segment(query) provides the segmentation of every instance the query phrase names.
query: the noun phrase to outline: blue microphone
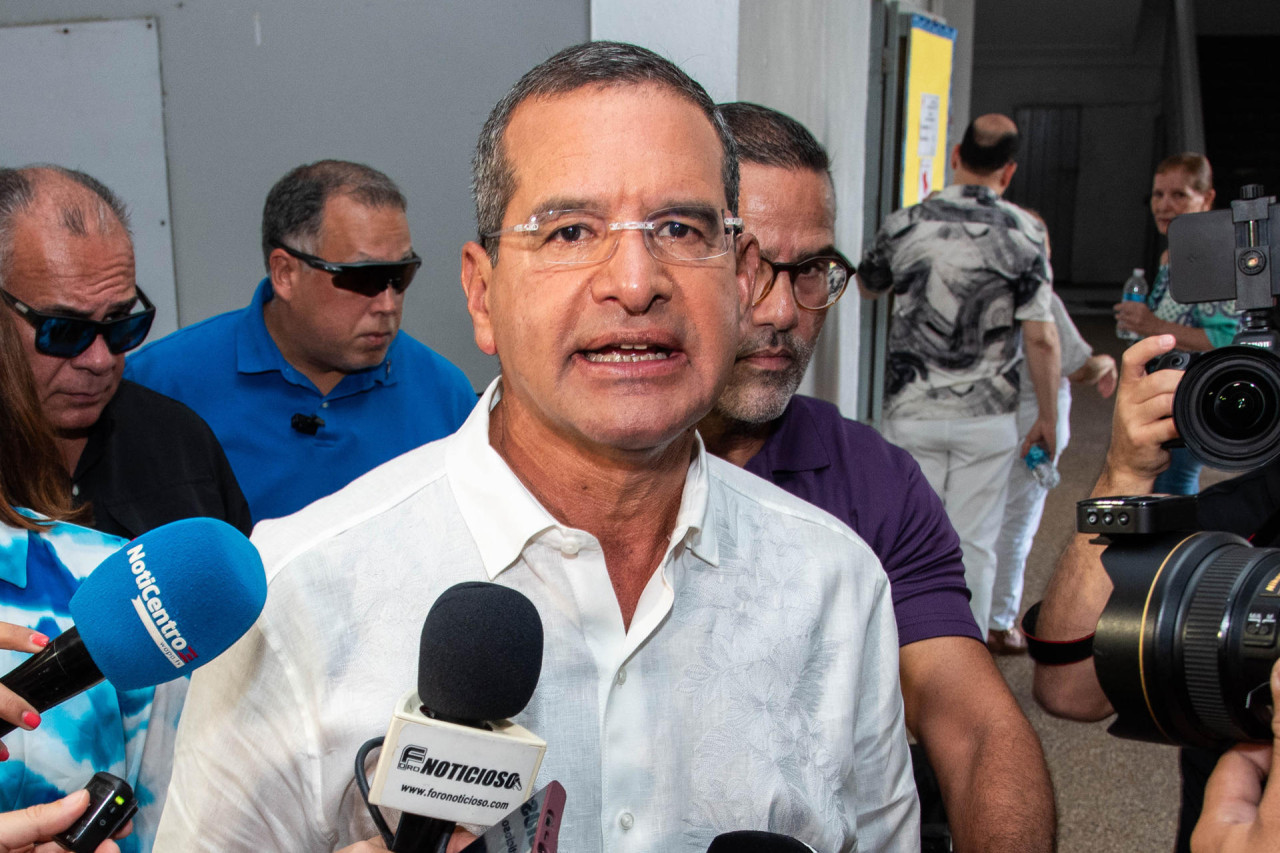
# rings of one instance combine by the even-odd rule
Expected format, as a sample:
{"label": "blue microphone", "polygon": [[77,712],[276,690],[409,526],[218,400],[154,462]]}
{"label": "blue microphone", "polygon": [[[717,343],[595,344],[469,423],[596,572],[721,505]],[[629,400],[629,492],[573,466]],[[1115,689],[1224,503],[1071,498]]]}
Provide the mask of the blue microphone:
{"label": "blue microphone", "polygon": [[[68,604],[75,625],[3,678],[0,682],[42,712],[106,679],[118,689],[136,689],[159,684],[186,675],[223,652],[250,628],[264,607],[267,589],[264,568],[257,550],[244,535],[225,522],[208,518],[191,518],[167,524],[139,536],[105,559],[81,584]],[[16,727],[0,722],[0,737]]]}

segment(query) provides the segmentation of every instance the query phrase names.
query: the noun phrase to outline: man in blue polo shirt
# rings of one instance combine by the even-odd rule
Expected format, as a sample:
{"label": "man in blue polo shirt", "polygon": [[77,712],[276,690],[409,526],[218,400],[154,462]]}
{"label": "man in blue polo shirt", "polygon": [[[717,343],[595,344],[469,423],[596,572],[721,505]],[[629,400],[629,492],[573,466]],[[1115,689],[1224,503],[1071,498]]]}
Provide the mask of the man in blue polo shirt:
{"label": "man in blue polo shirt", "polygon": [[473,388],[458,367],[399,329],[405,291],[422,261],[412,250],[404,195],[386,175],[361,164],[327,159],[291,170],[269,191],[263,212],[262,247],[267,273],[247,308],[222,314],[173,333],[127,359],[126,377],[182,401],[205,419],[222,444],[257,521],[287,515],[340,488],[372,468],[408,450],[456,431],[477,401]]}

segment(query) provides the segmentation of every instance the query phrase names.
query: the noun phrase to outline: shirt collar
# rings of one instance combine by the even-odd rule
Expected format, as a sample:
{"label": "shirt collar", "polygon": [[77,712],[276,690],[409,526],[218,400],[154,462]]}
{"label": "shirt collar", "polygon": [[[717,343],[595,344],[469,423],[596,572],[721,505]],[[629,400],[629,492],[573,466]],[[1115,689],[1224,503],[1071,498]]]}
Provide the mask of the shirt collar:
{"label": "shirt collar", "polygon": [[[25,529],[0,524],[0,580],[11,584],[19,588],[26,589],[28,578],[27,569],[29,534]],[[24,515],[34,516],[35,514],[23,509],[17,511]]]}
{"label": "shirt collar", "polygon": [[759,454],[764,467],[770,472],[786,471],[791,472],[820,470],[831,465],[831,454],[826,444],[825,435],[828,431],[821,428],[808,407],[800,404],[801,398],[797,395],[790,400],[776,430],[766,441]]}
{"label": "shirt collar", "polygon": [[[315,390],[314,384],[286,360],[268,331],[265,321],[264,307],[274,297],[269,275],[260,281],[250,304],[239,319],[236,331],[236,364],[238,373],[247,374],[278,372],[290,383]],[[363,391],[375,385],[391,385],[396,383],[396,374],[392,369],[400,342],[400,336],[398,332],[381,363],[371,368],[347,375],[325,396],[332,399]]]}
{"label": "shirt collar", "polygon": [[[489,443],[490,412],[501,396],[500,376],[490,384],[471,414],[451,440],[445,465],[448,479],[461,513],[479,551],[487,575],[491,581],[516,562],[528,543],[549,529],[570,530],[567,526],[560,524],[534,497]],[[713,565],[718,565],[718,546],[710,509],[708,465],[705,447],[698,436],[695,457],[689,467],[668,553],[684,542],[698,557]]]}
{"label": "shirt collar", "polygon": [[972,199],[982,203],[993,204],[1001,198],[989,187],[979,184],[953,184],[943,188],[938,194],[954,202],[963,199]]}

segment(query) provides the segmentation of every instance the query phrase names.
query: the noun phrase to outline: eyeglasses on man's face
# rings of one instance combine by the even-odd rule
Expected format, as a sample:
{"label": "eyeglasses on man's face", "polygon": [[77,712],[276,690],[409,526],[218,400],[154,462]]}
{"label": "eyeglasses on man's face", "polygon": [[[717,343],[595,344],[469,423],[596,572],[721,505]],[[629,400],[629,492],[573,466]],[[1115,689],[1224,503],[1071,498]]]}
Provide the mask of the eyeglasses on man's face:
{"label": "eyeglasses on man's face", "polygon": [[732,252],[734,237],[742,232],[742,219],[729,216],[722,209],[693,205],[668,208],[651,213],[642,220],[612,221],[601,213],[584,209],[552,210],[534,214],[525,222],[481,235],[487,240],[509,235],[516,237],[532,254],[536,264],[548,268],[601,263],[613,257],[623,231],[639,231],[650,255],[661,262],[680,265],[695,265],[724,256]]}
{"label": "eyeglasses on man's face", "polygon": [[373,261],[353,263],[336,263],[305,253],[274,240],[269,242],[269,246],[282,250],[310,267],[331,275],[335,287],[369,297],[376,297],[389,287],[396,293],[402,293],[408,287],[422,263],[422,259],[414,253],[407,259],[396,261]]}
{"label": "eyeglasses on man's face", "polygon": [[141,310],[122,317],[100,321],[54,313],[39,311],[23,303],[6,290],[0,289],[0,298],[20,317],[35,329],[35,350],[44,355],[67,359],[74,358],[87,350],[100,334],[111,354],[121,354],[137,348],[145,339],[154,320],[155,308],[140,288],[135,288],[138,300],[143,304]]}
{"label": "eyeglasses on man's face", "polygon": [[752,305],[758,305],[764,301],[772,290],[780,273],[787,273],[790,279],[795,301],[800,308],[812,311],[822,310],[833,304],[841,297],[857,269],[837,252],[828,254],[816,255],[788,263],[773,261],[761,256],[756,279],[757,294]]}

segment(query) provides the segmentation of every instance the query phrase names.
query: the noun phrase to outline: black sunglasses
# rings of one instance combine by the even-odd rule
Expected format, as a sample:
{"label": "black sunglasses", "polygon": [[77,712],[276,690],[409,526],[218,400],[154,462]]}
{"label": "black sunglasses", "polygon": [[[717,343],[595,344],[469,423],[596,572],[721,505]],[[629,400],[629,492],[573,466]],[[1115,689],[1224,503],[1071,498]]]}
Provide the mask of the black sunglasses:
{"label": "black sunglasses", "polygon": [[140,288],[135,288],[137,296],[143,306],[141,310],[123,317],[99,322],[89,319],[39,311],[23,303],[7,291],[0,288],[0,296],[6,304],[35,329],[35,349],[41,354],[61,358],[74,358],[88,349],[100,334],[103,338],[109,351],[114,354],[125,353],[139,346],[147,337],[155,315],[155,308]]}
{"label": "black sunglasses", "polygon": [[406,259],[398,261],[375,261],[355,263],[333,263],[312,255],[296,250],[277,241],[269,241],[271,247],[280,249],[313,268],[331,274],[333,286],[368,297],[376,297],[388,287],[401,294],[408,287],[422,263],[422,259],[415,254]]}

